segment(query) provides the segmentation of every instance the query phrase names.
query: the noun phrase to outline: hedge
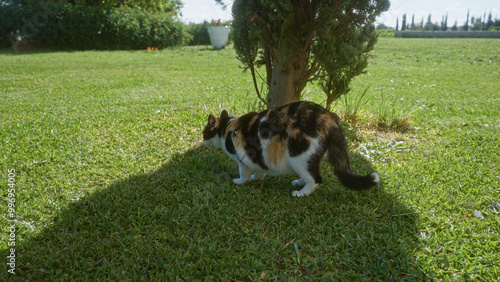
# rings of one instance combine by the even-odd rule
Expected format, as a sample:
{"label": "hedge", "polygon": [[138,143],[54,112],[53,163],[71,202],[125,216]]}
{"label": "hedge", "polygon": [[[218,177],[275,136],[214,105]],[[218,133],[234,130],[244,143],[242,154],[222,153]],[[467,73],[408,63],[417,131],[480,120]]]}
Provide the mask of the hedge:
{"label": "hedge", "polygon": [[187,42],[187,45],[193,46],[194,45],[209,45],[211,44],[207,28],[208,28],[209,24],[205,21],[204,23],[191,23],[187,26],[187,30],[190,35],[191,35]]}
{"label": "hedge", "polygon": [[12,5],[0,5],[0,35],[4,47],[11,46],[13,34],[19,39],[27,40],[31,45],[38,47],[61,49],[144,49],[148,47],[162,48],[184,44],[189,37],[182,23],[173,15],[155,14],[124,7],[118,8],[96,7],[66,4],[60,6],[55,2],[51,5],[41,5],[26,7],[20,7]]}

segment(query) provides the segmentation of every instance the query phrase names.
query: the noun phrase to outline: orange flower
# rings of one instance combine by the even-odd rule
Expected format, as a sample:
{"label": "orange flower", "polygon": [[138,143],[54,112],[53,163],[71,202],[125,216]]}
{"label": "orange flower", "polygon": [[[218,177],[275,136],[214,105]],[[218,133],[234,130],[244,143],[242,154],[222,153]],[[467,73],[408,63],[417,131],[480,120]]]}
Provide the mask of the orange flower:
{"label": "orange flower", "polygon": [[151,51],[151,47],[147,47],[147,50],[150,51]]}

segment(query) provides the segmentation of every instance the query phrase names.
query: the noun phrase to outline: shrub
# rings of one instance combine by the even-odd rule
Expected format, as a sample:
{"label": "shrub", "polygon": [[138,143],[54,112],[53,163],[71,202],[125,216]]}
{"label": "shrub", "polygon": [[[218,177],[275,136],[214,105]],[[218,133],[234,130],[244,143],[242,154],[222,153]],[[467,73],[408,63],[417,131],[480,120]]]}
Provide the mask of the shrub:
{"label": "shrub", "polygon": [[210,24],[206,21],[202,23],[190,23],[187,27],[187,31],[190,35],[190,37],[186,43],[188,44],[186,45],[209,45],[211,44],[207,28]]}
{"label": "shrub", "polygon": [[378,29],[380,30],[376,30],[377,35],[380,37],[393,37],[395,36],[395,32],[394,29]]}
{"label": "shrub", "polygon": [[127,8],[112,9],[107,28],[102,31],[106,33],[106,38],[115,38],[115,42],[106,42],[110,48],[117,49],[142,49],[151,46],[162,48],[184,44],[187,34],[182,23],[172,17],[165,17],[159,14],[144,13],[140,11]]}
{"label": "shrub", "polygon": [[45,6],[19,7],[11,5],[0,6],[0,16],[3,20],[0,29],[0,35],[4,45],[9,44],[8,33],[17,33],[33,45],[40,47],[62,49],[144,49],[148,46],[162,48],[184,44],[186,37],[184,25],[173,15],[151,13],[125,7],[117,8],[74,5],[54,5],[50,7]]}

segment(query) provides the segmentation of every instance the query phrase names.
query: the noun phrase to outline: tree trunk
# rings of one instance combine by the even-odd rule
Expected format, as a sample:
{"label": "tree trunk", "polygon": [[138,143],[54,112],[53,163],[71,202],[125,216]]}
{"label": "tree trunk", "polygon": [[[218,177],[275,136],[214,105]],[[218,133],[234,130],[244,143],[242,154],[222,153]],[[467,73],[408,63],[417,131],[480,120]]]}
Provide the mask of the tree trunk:
{"label": "tree trunk", "polygon": [[281,64],[276,61],[276,59],[273,60],[272,75],[269,86],[269,91],[267,101],[268,108],[279,106],[293,102],[299,101],[301,98],[301,94],[307,83],[307,75],[306,56],[302,50],[296,50],[292,56],[285,60],[282,60]]}

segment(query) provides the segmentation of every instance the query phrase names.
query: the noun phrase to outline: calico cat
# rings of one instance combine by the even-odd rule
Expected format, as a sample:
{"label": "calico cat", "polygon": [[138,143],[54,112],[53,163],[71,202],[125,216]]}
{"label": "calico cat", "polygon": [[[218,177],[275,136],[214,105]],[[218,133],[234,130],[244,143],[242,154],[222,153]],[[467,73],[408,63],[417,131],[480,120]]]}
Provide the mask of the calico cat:
{"label": "calico cat", "polygon": [[320,164],[324,156],[327,155],[336,175],[344,186],[353,190],[366,190],[378,184],[380,180],[378,174],[374,173],[364,176],[357,176],[351,172],[347,145],[341,125],[339,117],[335,114],[312,102],[300,101],[259,112],[252,112],[237,118],[230,118],[226,110],[222,111],[219,119],[210,113],[203,135],[205,146],[221,148],[233,159],[238,163],[240,178],[232,180],[236,185],[263,178],[266,175],[276,175],[295,172],[301,178],[292,182],[292,186],[305,186],[299,191],[293,191],[292,196],[306,196],[312,194],[322,181],[320,173]]}

